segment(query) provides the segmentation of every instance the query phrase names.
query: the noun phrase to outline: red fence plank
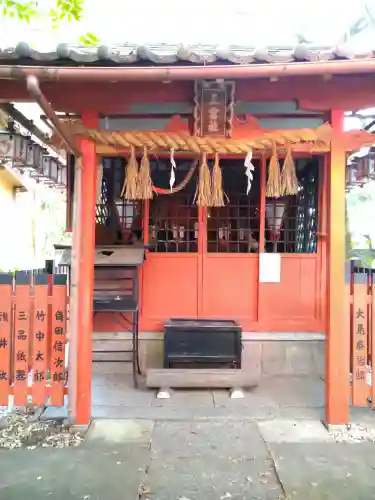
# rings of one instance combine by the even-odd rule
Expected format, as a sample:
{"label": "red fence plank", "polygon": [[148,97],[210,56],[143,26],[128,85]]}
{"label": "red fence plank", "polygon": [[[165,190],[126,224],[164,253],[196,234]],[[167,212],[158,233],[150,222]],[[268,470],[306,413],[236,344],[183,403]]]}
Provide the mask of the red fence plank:
{"label": "red fence plank", "polygon": [[28,378],[29,356],[30,328],[30,311],[31,307],[30,292],[30,276],[25,273],[16,273],[16,296],[15,301],[14,342],[14,406],[24,406],[27,402]]}
{"label": "red fence plank", "polygon": [[65,369],[66,326],[67,322],[67,292],[66,277],[62,275],[60,276],[54,276],[52,291],[52,306],[51,310],[52,320],[52,352],[51,375],[52,392],[51,397],[51,405],[56,406],[62,406],[64,402]]}
{"label": "red fence plank", "polygon": [[375,353],[375,289],[374,285],[375,285],[372,274],[371,284],[371,288],[372,298],[371,307],[370,330],[371,334],[370,337],[371,343],[370,348],[371,358],[370,356],[371,374],[371,396],[372,406],[374,409],[375,401],[375,369],[374,365]]}
{"label": "red fence plank", "polygon": [[25,272],[17,272],[15,280],[11,274],[0,273],[0,405],[9,405],[9,395],[14,395],[14,406],[23,406],[27,404],[31,395],[33,405],[38,406],[45,405],[48,399],[51,405],[60,406],[64,404],[64,395],[67,394],[65,358],[67,314],[67,278],[63,275],[49,276],[45,274],[36,275],[34,284],[31,275]]}
{"label": "red fence plank", "polygon": [[48,316],[48,275],[45,274],[36,276],[34,291],[34,303],[33,314],[32,357],[33,361],[32,370],[32,403],[36,406],[43,406],[46,402],[46,385],[48,377],[47,370],[47,360],[48,350],[47,343],[49,314]]}
{"label": "red fence plank", "polygon": [[352,402],[353,406],[362,406],[367,405],[367,401],[369,394],[369,389],[367,381],[368,370],[367,365],[368,312],[368,298],[365,287],[360,287],[354,286],[353,313],[352,358],[353,387],[352,388]]}
{"label": "red fence plank", "polygon": [[12,308],[11,304],[12,294],[13,276],[10,274],[0,274],[0,405],[6,406],[8,405],[11,376],[10,370],[11,344],[12,312]]}

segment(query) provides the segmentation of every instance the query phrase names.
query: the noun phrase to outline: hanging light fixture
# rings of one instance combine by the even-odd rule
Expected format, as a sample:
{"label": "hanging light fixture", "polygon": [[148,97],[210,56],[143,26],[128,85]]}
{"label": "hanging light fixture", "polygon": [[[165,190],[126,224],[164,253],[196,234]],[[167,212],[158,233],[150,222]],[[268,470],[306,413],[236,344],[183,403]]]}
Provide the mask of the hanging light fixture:
{"label": "hanging light fixture", "polygon": [[47,184],[48,183],[52,181],[51,176],[51,163],[52,157],[49,155],[45,155],[47,156],[43,156],[42,161],[42,169],[44,180]]}
{"label": "hanging light fixture", "polygon": [[50,164],[50,176],[51,180],[55,183],[57,182],[58,174],[58,162],[55,158],[51,157]]}
{"label": "hanging light fixture", "polygon": [[273,252],[277,253],[277,244],[280,238],[281,231],[283,219],[285,212],[285,201],[278,199],[268,199],[266,205],[266,215],[270,237],[271,241],[273,241]]}
{"label": "hanging light fixture", "polygon": [[67,166],[65,165],[61,165],[61,172],[62,170],[61,177],[61,185],[65,187],[67,187]]}
{"label": "hanging light fixture", "polygon": [[57,184],[62,187],[67,187],[67,169],[66,165],[63,165],[59,163],[58,165],[57,176]]}
{"label": "hanging light fixture", "polygon": [[24,135],[19,132],[14,122],[9,120],[8,125],[6,129],[0,129],[0,162],[7,163],[11,167],[17,169],[23,173],[25,169],[29,170],[30,176],[38,182],[43,182],[49,185],[55,184],[59,189],[67,187],[67,174],[66,167],[60,164],[57,158],[53,157],[46,148],[33,141],[30,135]]}
{"label": "hanging light fixture", "polygon": [[37,168],[40,155],[41,146],[39,144],[34,142],[33,142],[30,137],[29,139],[26,152],[26,156],[25,167],[30,168],[36,169]]}
{"label": "hanging light fixture", "polygon": [[27,147],[29,142],[29,138],[24,136],[16,131],[12,123],[9,123],[8,129],[0,130],[0,160],[4,162],[9,162],[11,166],[18,167],[24,167],[26,163],[27,151]]}

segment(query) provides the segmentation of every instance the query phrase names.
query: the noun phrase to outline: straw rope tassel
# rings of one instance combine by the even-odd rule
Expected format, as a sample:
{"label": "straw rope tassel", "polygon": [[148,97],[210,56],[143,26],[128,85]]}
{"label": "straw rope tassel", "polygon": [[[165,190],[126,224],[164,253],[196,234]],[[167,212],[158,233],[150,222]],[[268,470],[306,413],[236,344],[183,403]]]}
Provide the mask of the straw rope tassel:
{"label": "straw rope tassel", "polygon": [[102,196],[102,191],[103,171],[103,166],[100,158],[98,158],[97,169],[97,182],[96,186],[97,190],[96,201],[97,204],[101,204]]}
{"label": "straw rope tassel", "polygon": [[139,171],[138,182],[138,190],[137,188],[138,199],[143,200],[147,200],[152,199],[153,195],[152,183],[151,176],[150,167],[150,163],[147,150],[145,147]]}
{"label": "straw rope tassel", "polygon": [[136,200],[137,196],[138,172],[138,163],[135,155],[135,151],[134,147],[131,147],[130,158],[129,158],[125,172],[125,178],[124,183],[121,194],[121,197],[130,200]]}
{"label": "straw rope tassel", "polygon": [[272,155],[270,161],[269,168],[269,172],[266,189],[266,196],[273,198],[279,198],[281,195],[281,182],[280,167],[276,148],[276,144],[274,141],[272,144]]}
{"label": "straw rope tassel", "polygon": [[222,172],[219,163],[219,156],[217,153],[215,156],[213,171],[212,176],[212,206],[216,207],[220,207],[224,206],[224,196],[222,182]]}
{"label": "straw rope tassel", "polygon": [[201,207],[207,207],[212,205],[211,181],[209,168],[207,162],[207,157],[206,153],[203,153],[199,172],[199,179],[198,190],[197,205]]}
{"label": "straw rope tassel", "polygon": [[292,145],[288,144],[287,149],[287,153],[285,158],[281,175],[281,195],[297,195],[299,186],[294,160],[293,159],[291,146]]}

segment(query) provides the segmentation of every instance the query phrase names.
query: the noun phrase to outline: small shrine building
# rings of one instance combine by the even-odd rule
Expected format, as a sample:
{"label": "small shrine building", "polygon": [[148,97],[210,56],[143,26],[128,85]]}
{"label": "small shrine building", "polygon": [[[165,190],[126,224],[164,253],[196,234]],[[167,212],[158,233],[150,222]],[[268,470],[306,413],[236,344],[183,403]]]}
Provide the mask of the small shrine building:
{"label": "small shrine building", "polygon": [[343,131],[344,111],[374,106],[375,58],[336,50],[318,51],[302,45],[288,51],[197,48],[142,47],[60,48],[46,57],[23,44],[21,54],[0,54],[0,97],[7,102],[37,100],[55,129],[55,143],[69,151],[68,183],[71,188],[66,225],[73,233],[71,309],[69,333],[72,362],[69,375],[70,410],[76,423],[86,423],[90,417],[92,332],[114,332],[122,329],[109,313],[93,314],[95,245],[144,245],[147,258],[139,272],[139,328],[141,364],[145,369],[161,363],[160,348],[164,323],[170,318],[233,319],[241,325],[244,363],[249,372],[262,369],[266,373],[324,374],[326,383],[326,422],[336,424],[349,422],[349,350],[348,285],[345,278],[345,188],[347,155],[373,143],[373,135],[366,131]]}

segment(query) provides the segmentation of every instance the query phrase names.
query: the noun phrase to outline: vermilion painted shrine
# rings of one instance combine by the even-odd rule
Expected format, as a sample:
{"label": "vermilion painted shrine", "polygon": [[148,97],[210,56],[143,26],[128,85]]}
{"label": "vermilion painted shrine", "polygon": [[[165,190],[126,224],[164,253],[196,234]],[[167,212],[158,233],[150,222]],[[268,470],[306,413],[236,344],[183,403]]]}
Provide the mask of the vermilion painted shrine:
{"label": "vermilion painted shrine", "polygon": [[[124,331],[124,325],[114,317],[122,312],[132,325],[132,349],[140,347],[140,364],[145,370],[162,364],[161,356],[154,352],[155,340],[161,341],[165,322],[171,318],[233,320],[242,328],[243,359],[258,351],[263,366],[282,366],[280,359],[291,355],[290,345],[303,350],[307,360],[322,356],[325,343],[326,421],[333,424],[348,422],[350,394],[349,373],[353,373],[352,391],[353,404],[364,404],[374,391],[364,374],[373,350],[369,326],[372,313],[372,280],[365,289],[351,287],[355,335],[349,336],[349,286],[345,279],[345,195],[346,155],[374,142],[372,134],[365,131],[343,132],[344,111],[374,106],[375,59],[298,48],[293,52],[282,52],[283,62],[271,51],[260,61],[259,55],[233,50],[218,54],[202,47],[174,54],[175,63],[161,50],[149,48],[149,57],[140,61],[107,47],[106,53],[80,50],[80,66],[74,63],[74,47],[68,57],[45,60],[31,51],[26,58],[3,59],[0,66],[0,97],[4,101],[37,100],[55,128],[54,144],[69,151],[68,183],[71,188],[66,225],[73,230],[73,251],[68,251],[71,268],[69,343],[71,361],[69,371],[69,407],[75,423],[87,423],[90,418],[92,332]],[[242,371],[251,378],[260,365],[243,363]],[[25,391],[25,384],[14,383],[14,392]],[[42,295],[35,283],[34,304]],[[36,371],[35,339],[31,365]],[[133,371],[140,371],[137,358]]]}

